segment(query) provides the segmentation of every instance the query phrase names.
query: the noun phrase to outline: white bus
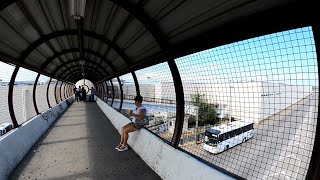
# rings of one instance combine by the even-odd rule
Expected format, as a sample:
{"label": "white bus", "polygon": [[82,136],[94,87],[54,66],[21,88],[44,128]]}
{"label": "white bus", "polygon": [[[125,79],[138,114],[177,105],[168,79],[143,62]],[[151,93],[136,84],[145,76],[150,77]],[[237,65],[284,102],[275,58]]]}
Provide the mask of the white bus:
{"label": "white bus", "polygon": [[209,152],[215,154],[222,152],[247,140],[253,137],[253,122],[248,122],[241,120],[239,121],[234,121],[230,123],[221,125],[219,126],[208,128],[205,132],[205,136],[203,148],[204,149]]}
{"label": "white bus", "polygon": [[4,123],[0,125],[0,136],[4,135],[5,134],[13,128],[12,124],[10,123]]}

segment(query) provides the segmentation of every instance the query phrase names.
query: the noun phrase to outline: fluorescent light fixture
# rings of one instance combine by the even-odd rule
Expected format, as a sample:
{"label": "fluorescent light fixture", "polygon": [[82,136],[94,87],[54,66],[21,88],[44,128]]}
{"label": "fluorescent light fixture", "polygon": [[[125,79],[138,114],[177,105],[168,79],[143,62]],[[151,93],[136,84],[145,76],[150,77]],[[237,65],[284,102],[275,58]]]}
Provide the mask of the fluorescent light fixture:
{"label": "fluorescent light fixture", "polygon": [[74,19],[79,19],[84,18],[85,8],[86,4],[86,0],[69,0],[70,2],[70,15],[74,17]]}
{"label": "fluorescent light fixture", "polygon": [[80,66],[81,65],[85,65],[85,61],[83,59],[79,61]]}

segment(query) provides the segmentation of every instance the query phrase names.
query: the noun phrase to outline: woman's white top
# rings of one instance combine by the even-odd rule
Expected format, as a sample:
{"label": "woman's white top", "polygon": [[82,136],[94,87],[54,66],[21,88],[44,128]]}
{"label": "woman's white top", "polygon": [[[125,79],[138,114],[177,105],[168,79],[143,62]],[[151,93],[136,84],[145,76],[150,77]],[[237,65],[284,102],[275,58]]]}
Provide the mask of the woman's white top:
{"label": "woman's white top", "polygon": [[[146,118],[147,111],[145,107],[141,105],[140,107],[134,109],[133,111],[133,115],[139,115],[140,114],[140,110],[144,110],[145,111],[144,115]],[[135,122],[136,120],[135,116],[134,118],[133,116],[131,119],[132,122]]]}

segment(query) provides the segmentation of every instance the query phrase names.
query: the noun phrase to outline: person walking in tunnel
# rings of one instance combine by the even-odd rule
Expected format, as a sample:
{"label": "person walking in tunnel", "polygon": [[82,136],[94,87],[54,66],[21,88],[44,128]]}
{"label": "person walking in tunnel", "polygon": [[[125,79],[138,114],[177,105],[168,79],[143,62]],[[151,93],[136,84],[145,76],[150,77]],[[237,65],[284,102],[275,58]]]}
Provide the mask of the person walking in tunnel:
{"label": "person walking in tunnel", "polygon": [[75,97],[77,102],[79,102],[79,99],[81,101],[80,93],[81,91],[80,85],[79,88],[76,88]]}
{"label": "person walking in tunnel", "polygon": [[96,89],[95,91],[94,87],[91,88],[91,93],[89,97],[89,102],[94,102],[94,97],[96,94]]}
{"label": "person walking in tunnel", "polygon": [[121,139],[119,145],[115,148],[119,151],[124,151],[128,150],[128,148],[127,141],[129,137],[129,133],[137,131],[144,127],[144,126],[148,124],[147,115],[146,117],[147,111],[147,110],[142,104],[143,97],[139,95],[134,98],[136,108],[133,110],[129,110],[129,115],[132,122],[131,122],[127,124],[121,128]]}
{"label": "person walking in tunnel", "polygon": [[82,87],[81,94],[81,100],[84,101],[86,100],[86,91],[84,87]]}

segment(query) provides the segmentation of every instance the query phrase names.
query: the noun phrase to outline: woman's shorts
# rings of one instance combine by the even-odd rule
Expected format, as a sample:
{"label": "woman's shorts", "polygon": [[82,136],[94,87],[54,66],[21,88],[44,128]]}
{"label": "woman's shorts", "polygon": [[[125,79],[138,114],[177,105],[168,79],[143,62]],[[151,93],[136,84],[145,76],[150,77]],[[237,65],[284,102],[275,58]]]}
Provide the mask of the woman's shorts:
{"label": "woman's shorts", "polygon": [[144,127],[144,125],[135,123],[136,122],[132,122],[129,124],[138,129],[140,129]]}

